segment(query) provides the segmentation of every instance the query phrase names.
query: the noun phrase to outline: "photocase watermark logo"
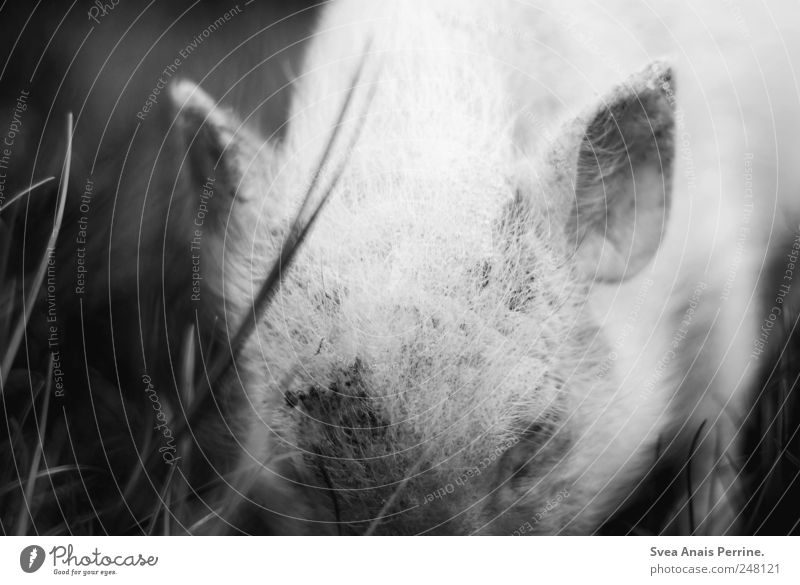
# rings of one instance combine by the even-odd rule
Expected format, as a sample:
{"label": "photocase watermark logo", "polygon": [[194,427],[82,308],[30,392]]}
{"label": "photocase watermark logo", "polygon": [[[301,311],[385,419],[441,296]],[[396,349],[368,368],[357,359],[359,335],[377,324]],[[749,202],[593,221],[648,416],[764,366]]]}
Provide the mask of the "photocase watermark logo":
{"label": "photocase watermark logo", "polygon": [[120,0],[111,0],[108,2],[101,2],[100,0],[96,0],[93,6],[88,10],[87,15],[89,19],[95,22],[95,24],[99,24],[101,19],[108,15],[119,3]]}
{"label": "photocase watermark logo", "polygon": [[37,545],[30,545],[23,549],[20,554],[20,568],[26,573],[33,573],[40,569],[44,562],[46,557],[44,549]]}

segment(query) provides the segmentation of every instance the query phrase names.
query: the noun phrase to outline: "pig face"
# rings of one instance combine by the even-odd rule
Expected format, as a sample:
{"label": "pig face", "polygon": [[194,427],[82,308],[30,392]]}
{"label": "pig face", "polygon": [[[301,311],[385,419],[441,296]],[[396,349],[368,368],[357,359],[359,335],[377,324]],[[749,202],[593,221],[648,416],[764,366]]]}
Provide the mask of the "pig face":
{"label": "pig face", "polygon": [[[377,92],[340,132],[358,138],[327,167],[320,167],[321,147],[335,124],[321,125],[305,101],[284,145],[272,147],[245,129],[235,115],[217,107],[199,88],[185,81],[171,88],[177,124],[191,146],[187,166],[194,195],[210,189],[200,257],[204,276],[202,310],[230,335],[247,318],[254,297],[276,259],[313,175],[336,184],[261,315],[236,364],[239,375],[213,389],[230,407],[229,418],[239,424],[237,470],[248,515],[261,517],[269,531],[372,533],[527,533],[586,532],[598,527],[629,482],[640,475],[650,444],[618,437],[619,422],[627,415],[616,394],[616,372],[604,359],[610,348],[590,303],[595,290],[633,280],[658,249],[668,214],[671,181],[674,88],[669,67],[655,62],[565,122],[551,140],[529,153],[514,148],[512,123],[488,125],[474,110],[426,112],[422,105],[393,103],[398,87]],[[440,89],[439,103],[460,104],[449,86]],[[499,101],[484,115],[510,120]],[[328,99],[341,108],[342,95]]]}

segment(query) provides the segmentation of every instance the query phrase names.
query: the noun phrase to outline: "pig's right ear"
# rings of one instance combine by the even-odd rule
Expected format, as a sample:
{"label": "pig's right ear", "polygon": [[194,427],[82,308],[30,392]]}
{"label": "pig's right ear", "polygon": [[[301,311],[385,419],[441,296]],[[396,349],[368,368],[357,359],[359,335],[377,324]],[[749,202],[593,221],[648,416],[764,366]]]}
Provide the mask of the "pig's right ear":
{"label": "pig's right ear", "polygon": [[233,112],[219,105],[197,85],[188,81],[180,81],[170,86],[170,97],[173,109],[173,129],[177,136],[184,158],[181,164],[181,175],[185,186],[199,188],[207,183],[212,183],[214,187],[213,211],[210,219],[216,222],[227,221],[226,217],[220,216],[218,212],[228,210],[235,204],[244,204],[257,197],[271,175],[270,171],[273,164],[272,148],[247,128]]}
{"label": "pig's right ear", "polygon": [[277,207],[283,203],[273,195],[272,182],[275,160],[274,147],[246,128],[232,112],[220,106],[206,93],[191,81],[181,81],[170,86],[169,93],[172,109],[172,136],[180,155],[177,187],[170,221],[183,249],[193,249],[192,265],[199,265],[200,278],[192,296],[193,302],[201,304],[209,318],[234,320],[250,305],[254,284],[261,276],[250,272],[264,262],[254,262],[253,255],[259,253],[257,233],[269,232],[282,214]]}
{"label": "pig's right ear", "polygon": [[568,175],[563,182],[569,183],[574,194],[565,230],[575,246],[577,262],[589,276],[601,281],[618,282],[634,275],[648,264],[659,247],[666,225],[670,205],[674,151],[674,86],[671,68],[657,61],[610,91],[569,126],[561,145],[562,172]]}

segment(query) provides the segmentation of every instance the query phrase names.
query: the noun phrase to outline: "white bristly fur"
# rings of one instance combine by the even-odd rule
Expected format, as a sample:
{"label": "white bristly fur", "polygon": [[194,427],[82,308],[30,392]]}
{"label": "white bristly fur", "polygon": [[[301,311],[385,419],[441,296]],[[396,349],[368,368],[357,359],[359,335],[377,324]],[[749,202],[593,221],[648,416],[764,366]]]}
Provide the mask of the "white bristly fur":
{"label": "white bristly fur", "polygon": [[[269,508],[269,490],[295,492],[294,507],[276,512],[306,522],[335,520],[325,495],[308,496],[297,484],[316,474],[314,460],[325,468],[344,522],[364,531],[378,513],[397,513],[387,531],[514,532],[565,489],[568,496],[536,521],[535,532],[592,532],[617,510],[661,452],[692,466],[694,529],[716,533],[734,528],[735,471],[731,466],[753,366],[749,353],[758,328],[754,296],[761,243],[761,212],[752,217],[753,243],[736,262],[733,292],[725,288],[742,219],[745,153],[758,149],[757,118],[748,118],[749,141],[743,124],[711,118],[707,103],[724,112],[732,102],[729,91],[711,77],[698,77],[691,60],[674,59],[676,83],[668,92],[676,117],[672,202],[666,235],[654,259],[638,274],[620,283],[595,281],[577,263],[564,226],[574,199],[575,154],[570,120],[581,117],[616,85],[675,45],[661,34],[644,46],[632,33],[639,22],[654,22],[644,7],[564,9],[555,3],[532,7],[518,3],[339,1],[324,13],[298,83],[286,142],[274,156],[267,201],[282,197],[300,206],[364,49],[370,47],[353,113],[340,132],[345,137],[362,128],[353,152],[338,151],[321,176],[327,181],[346,160],[338,185],[247,348],[251,402],[242,468],[270,467],[259,484]],[[254,272],[230,291],[255,290],[280,241],[273,235],[263,242],[264,257],[239,265]],[[485,461],[495,463],[432,504],[425,498]],[[245,209],[264,224],[289,221],[290,215],[254,201]],[[385,430],[355,441],[342,427],[368,417]],[[715,33],[722,46],[734,46],[738,29],[724,21]],[[674,29],[682,48],[698,37],[699,24]],[[745,72],[732,81],[745,103],[762,99],[744,86]],[[673,525],[687,531],[685,499],[674,512]],[[301,407],[287,408],[285,395],[306,397]],[[364,104],[372,84],[378,84],[368,109]],[[524,448],[533,440],[542,439],[526,458]],[[506,466],[511,454],[525,472]],[[243,311],[250,296],[232,300]],[[688,453],[701,427],[694,458]],[[311,387],[326,398],[308,398]]]}

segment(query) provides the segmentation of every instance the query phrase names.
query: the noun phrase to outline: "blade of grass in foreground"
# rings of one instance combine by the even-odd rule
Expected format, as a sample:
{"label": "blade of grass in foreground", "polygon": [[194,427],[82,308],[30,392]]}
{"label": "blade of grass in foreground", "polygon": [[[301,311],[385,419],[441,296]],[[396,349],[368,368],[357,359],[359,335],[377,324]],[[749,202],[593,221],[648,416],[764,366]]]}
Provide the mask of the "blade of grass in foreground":
{"label": "blade of grass in foreground", "polygon": [[38,441],[29,466],[29,471],[24,494],[24,505],[20,507],[16,523],[15,532],[17,536],[27,535],[30,522],[34,514],[33,503],[37,477],[40,477],[39,467],[41,463],[44,448],[49,410],[50,395],[52,388],[53,357],[51,353],[48,368],[47,382],[45,388],[41,418],[37,420],[37,435]]}
{"label": "blade of grass in foreground", "polygon": [[20,317],[6,349],[0,369],[0,394],[2,394],[14,359],[44,279],[49,258],[54,249],[58,236],[63,218],[69,180],[69,174],[71,166],[72,148],[73,120],[70,112],[67,117],[67,131],[68,135],[67,148],[62,173],[57,205],[57,211],[52,230],[45,253],[41,261],[32,286],[28,293],[27,298],[23,297],[23,313]]}
{"label": "blade of grass in foreground", "polygon": [[27,194],[31,192],[37,188],[53,180],[55,177],[48,177],[30,185],[30,186],[14,196],[4,204],[5,205],[0,206],[0,213]]}

